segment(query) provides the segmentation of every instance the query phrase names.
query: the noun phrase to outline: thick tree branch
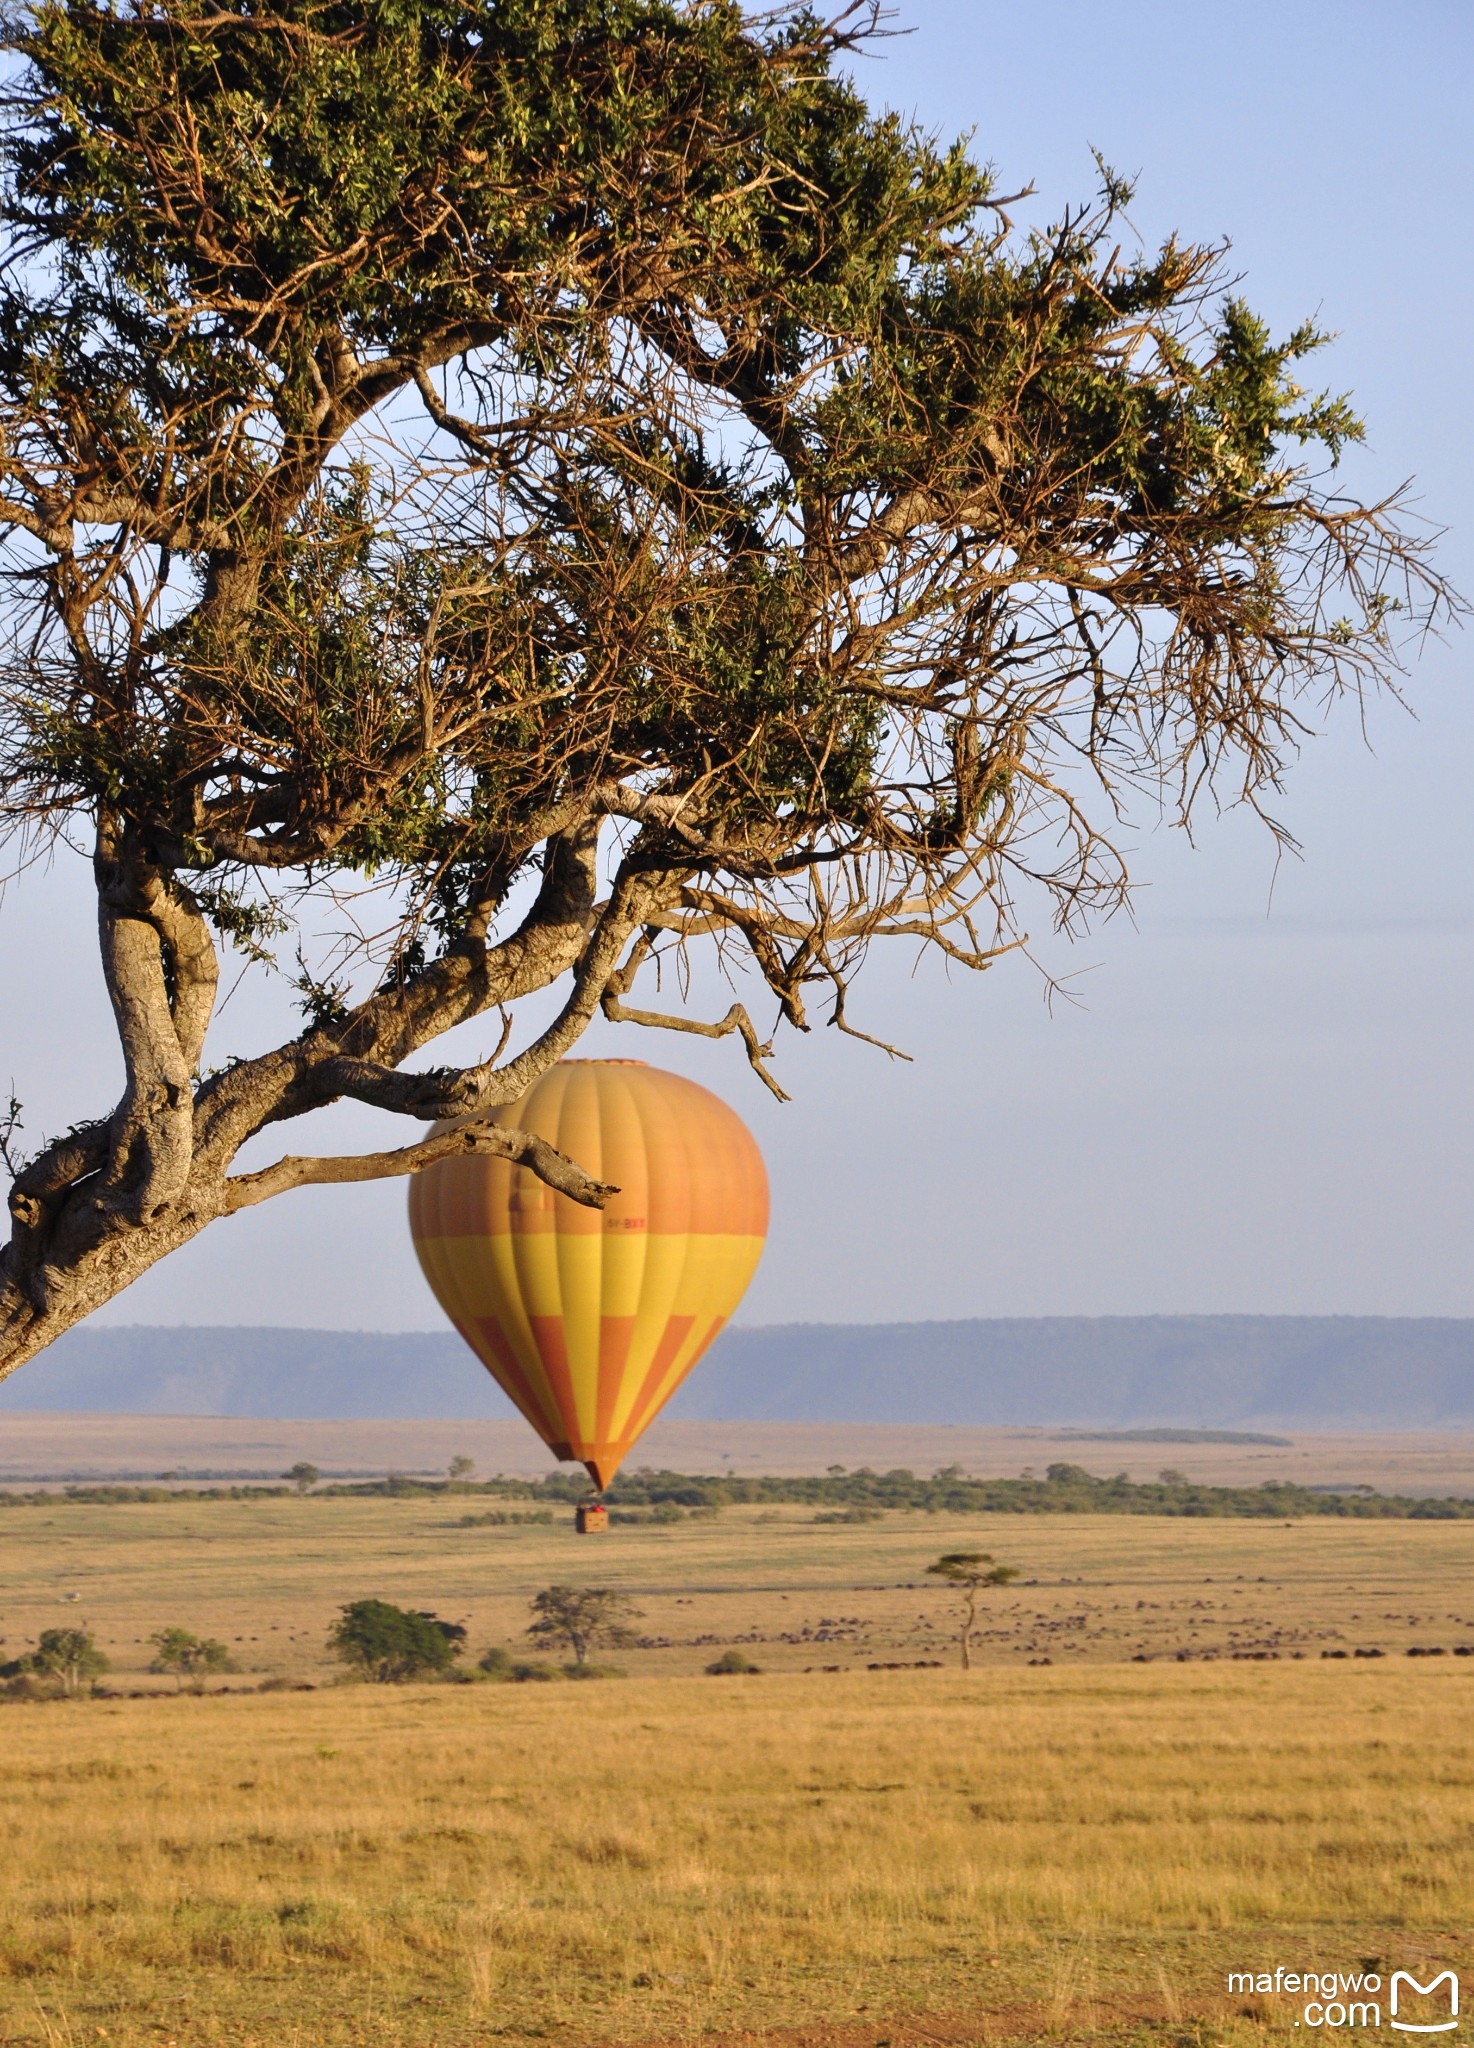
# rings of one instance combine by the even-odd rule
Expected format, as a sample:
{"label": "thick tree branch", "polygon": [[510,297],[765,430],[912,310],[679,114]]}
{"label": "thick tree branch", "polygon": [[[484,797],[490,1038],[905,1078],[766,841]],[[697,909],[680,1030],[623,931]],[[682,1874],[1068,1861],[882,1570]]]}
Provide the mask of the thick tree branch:
{"label": "thick tree branch", "polygon": [[225,1213],[234,1213],[297,1187],[366,1181],[415,1174],[440,1161],[469,1154],[503,1158],[529,1169],[548,1185],[584,1206],[601,1209],[619,1188],[596,1180],[563,1154],[532,1133],[496,1124],[471,1123],[437,1134],[414,1145],[385,1152],[335,1157],[285,1157],[263,1171],[227,1178]]}
{"label": "thick tree branch", "polygon": [[[131,871],[136,861],[119,827],[106,817],[100,827],[97,858],[99,937],[104,973],[125,1063],[127,1085],[111,1124],[109,1159],[101,1174],[100,1196],[134,1227],[162,1215],[187,1184],[193,1159],[192,1062],[186,1058],[175,1024],[165,972],[164,946],[147,897],[157,898],[157,887],[137,888]],[[191,998],[190,1023],[198,1022],[198,1002]],[[186,952],[190,969],[198,963]]]}
{"label": "thick tree branch", "polygon": [[198,1067],[215,1004],[219,977],[219,961],[209,930],[192,893],[175,878],[160,878],[147,894],[148,912],[167,949],[172,986],[171,1014],[183,1061],[191,1071]]}
{"label": "thick tree branch", "polygon": [[15,1176],[8,1198],[12,1237],[0,1256],[0,1303],[7,1287],[14,1288],[28,1304],[35,1300],[37,1275],[44,1258],[49,1229],[67,1193],[97,1174],[110,1155],[110,1125],[100,1121],[52,1143]]}
{"label": "thick tree branch", "polygon": [[521,1054],[503,1066],[468,1067],[463,1078],[479,1092],[478,1108],[514,1101],[571,1049],[598,1009],[628,941],[674,886],[670,878],[642,873],[637,859],[627,859],[617,874],[608,899],[575,970],[571,993],[557,1017]]}
{"label": "thick tree branch", "polygon": [[245,1140],[269,1123],[291,1120],[344,1095],[429,1121],[483,1106],[463,1093],[447,1097],[441,1075],[400,1074],[395,1069],[422,1046],[454,1027],[551,985],[570,969],[585,946],[593,919],[598,865],[598,821],[593,820],[548,842],[540,888],[521,925],[495,946],[468,931],[444,956],[398,986],[383,989],[350,1010],[341,1022],[211,1078],[197,1091],[196,1154],[223,1173]]}

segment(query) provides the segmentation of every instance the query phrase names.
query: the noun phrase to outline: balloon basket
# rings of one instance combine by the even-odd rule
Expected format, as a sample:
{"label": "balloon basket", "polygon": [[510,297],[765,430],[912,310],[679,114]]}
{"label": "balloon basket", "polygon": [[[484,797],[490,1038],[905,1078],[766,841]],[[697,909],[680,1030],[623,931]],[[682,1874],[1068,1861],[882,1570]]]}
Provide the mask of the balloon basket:
{"label": "balloon basket", "polygon": [[575,1531],[582,1535],[607,1532],[609,1525],[608,1511],[600,1499],[593,1497],[580,1502],[576,1507],[575,1520]]}

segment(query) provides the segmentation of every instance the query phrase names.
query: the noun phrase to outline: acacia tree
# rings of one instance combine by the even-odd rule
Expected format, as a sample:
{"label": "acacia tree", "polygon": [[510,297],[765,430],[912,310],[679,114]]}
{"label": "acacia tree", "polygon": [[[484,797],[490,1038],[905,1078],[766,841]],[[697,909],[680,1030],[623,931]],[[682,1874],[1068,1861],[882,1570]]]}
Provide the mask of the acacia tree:
{"label": "acacia tree", "polygon": [[638,1639],[627,1623],[641,1613],[627,1594],[617,1589],[555,1585],[538,1592],[530,1602],[535,1617],[526,1630],[540,1648],[564,1647],[571,1651],[577,1666],[584,1667],[590,1649],[628,1647]]}
{"label": "acacia tree", "polygon": [[108,1657],[96,1644],[89,1629],[75,1627],[54,1627],[41,1631],[36,1649],[20,1660],[16,1670],[23,1675],[32,1674],[52,1684],[66,1697],[78,1697],[93,1690],[97,1679],[111,1669]]}
{"label": "acacia tree", "polygon": [[943,1555],[926,1568],[929,1575],[936,1576],[960,1590],[963,1597],[963,1611],[960,1635],[961,1663],[963,1669],[972,1669],[972,1647],[976,1626],[977,1599],[981,1590],[1011,1583],[1020,1576],[1018,1568],[999,1564],[988,1553],[951,1553]]}
{"label": "acacia tree", "polygon": [[[770,1040],[740,1002],[719,1019],[631,1000],[637,975],[707,946],[801,1030],[817,997],[843,1030],[851,976],[874,941],[901,936],[980,969],[1015,942],[1031,894],[1068,925],[1120,901],[1126,880],[1110,831],[1136,791],[1188,818],[1204,794],[1263,805],[1313,708],[1394,670],[1393,608],[1443,595],[1390,507],[1337,500],[1324,479],[1358,424],[1345,402],[1301,390],[1311,328],[1277,341],[1227,289],[1215,249],[1122,253],[1122,186],[1032,232],[967,155],[867,107],[836,66],[874,18],[747,14],[731,0],[36,0],[9,28],[0,289],[0,510],[9,562],[0,715],[0,807],[22,854],[63,844],[92,858],[104,973],[126,1068],[123,1096],[23,1158],[10,1111],[11,1239],[0,1263],[0,1373],[11,1369],[211,1222],[302,1185],[410,1173],[461,1148],[499,1153],[590,1206],[611,1192],[506,1115],[596,1016],[736,1037],[771,1088]],[[305,1025],[289,1042],[213,1070],[204,1057],[223,944],[296,979]],[[391,1151],[233,1168],[246,1141],[344,1098],[440,1129]],[[467,1066],[430,1063],[450,1027],[495,1015],[501,1044]],[[313,951],[325,906],[349,901],[355,943]],[[517,1004],[549,989],[555,1014],[518,1033]]]}
{"label": "acacia tree", "polygon": [[149,1670],[175,1676],[177,1689],[181,1691],[187,1679],[194,1691],[203,1692],[208,1675],[228,1673],[236,1668],[226,1644],[216,1639],[199,1637],[181,1626],[173,1625],[157,1631],[149,1640],[155,1651]]}

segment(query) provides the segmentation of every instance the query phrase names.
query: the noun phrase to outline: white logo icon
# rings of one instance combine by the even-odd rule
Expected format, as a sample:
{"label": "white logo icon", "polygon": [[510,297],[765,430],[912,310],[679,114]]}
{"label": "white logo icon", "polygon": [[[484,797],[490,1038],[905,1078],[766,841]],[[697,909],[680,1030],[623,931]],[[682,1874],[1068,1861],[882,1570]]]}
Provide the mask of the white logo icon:
{"label": "white logo icon", "polygon": [[[1426,2033],[1454,2030],[1458,2024],[1459,1994],[1458,1980],[1453,1970],[1446,1970],[1426,1984],[1420,1982],[1407,1971],[1398,1970],[1393,1973],[1390,1982],[1390,2023],[1393,2028],[1403,2031]],[[1405,1986],[1413,1995],[1432,1996],[1445,1982],[1449,1990],[1450,2018],[1436,2022],[1415,2022],[1398,2018],[1399,1988]]]}

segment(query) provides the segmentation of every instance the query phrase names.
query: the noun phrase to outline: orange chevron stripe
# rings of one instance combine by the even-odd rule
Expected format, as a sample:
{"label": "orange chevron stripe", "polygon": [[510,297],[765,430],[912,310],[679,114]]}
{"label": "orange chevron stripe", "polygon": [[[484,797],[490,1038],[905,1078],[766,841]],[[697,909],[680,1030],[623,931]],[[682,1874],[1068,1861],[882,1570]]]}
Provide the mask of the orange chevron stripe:
{"label": "orange chevron stripe", "polygon": [[528,1319],[537,1348],[558,1406],[560,1420],[556,1432],[560,1438],[573,1439],[578,1433],[578,1408],[574,1389],[562,1316],[532,1315]]}
{"label": "orange chevron stripe", "polygon": [[613,1416],[637,1320],[634,1315],[607,1315],[601,1316],[595,1439],[602,1444],[611,1441]]}
{"label": "orange chevron stripe", "polygon": [[666,1326],[625,1427],[626,1440],[633,1441],[643,1429],[654,1404],[660,1386],[686,1339],[695,1321],[693,1315],[672,1315],[667,1321]]}
{"label": "orange chevron stripe", "polygon": [[481,1316],[473,1319],[474,1329],[480,1333],[481,1343],[466,1329],[456,1324],[472,1351],[490,1350],[496,1359],[498,1371],[495,1377],[545,1443],[559,1426],[556,1419],[548,1416],[502,1328],[494,1317]]}

